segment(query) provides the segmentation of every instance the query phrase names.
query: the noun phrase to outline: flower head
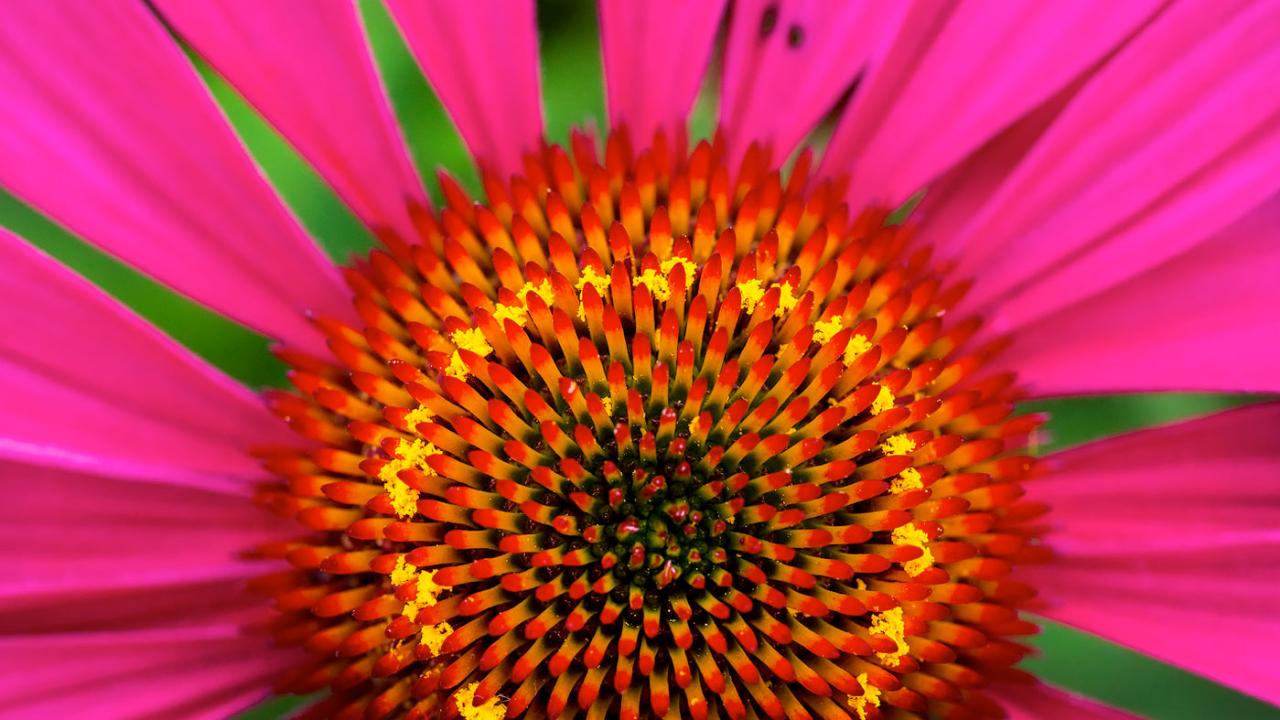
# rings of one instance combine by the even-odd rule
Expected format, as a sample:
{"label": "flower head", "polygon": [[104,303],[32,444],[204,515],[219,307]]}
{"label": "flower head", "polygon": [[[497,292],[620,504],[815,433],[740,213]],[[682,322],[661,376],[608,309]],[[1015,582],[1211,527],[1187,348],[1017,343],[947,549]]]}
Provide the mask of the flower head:
{"label": "flower head", "polygon": [[[337,439],[280,464],[292,489],[299,469],[315,480],[290,497],[263,496],[268,504],[292,508],[317,535],[288,556],[305,574],[279,593],[316,598],[280,629],[330,658],[336,704],[405,702],[413,715],[456,704],[463,717],[540,708],[552,716],[571,708],[603,713],[739,717],[753,707],[772,717],[825,716],[843,702],[864,719],[891,705],[914,711],[971,694],[926,664],[954,662],[958,648],[995,654],[1006,665],[1021,655],[993,637],[1021,634],[1014,599],[996,593],[1021,545],[1034,536],[1016,502],[1033,461],[1010,452],[1038,421],[994,412],[1013,396],[1009,386],[975,390],[947,409],[945,394],[969,381],[980,366],[955,354],[977,324],[939,324],[955,297],[933,268],[906,253],[910,227],[884,225],[885,212],[871,211],[849,224],[827,185],[748,163],[732,185],[721,147],[701,142],[688,157],[673,157],[662,134],[633,155],[625,135],[610,136],[605,154],[624,159],[611,167],[551,146],[529,165],[550,172],[511,183],[533,185],[542,202],[516,210],[495,178],[474,213],[513,216],[511,233],[458,223],[399,255],[376,251],[356,302],[378,308],[375,326],[324,325],[347,365],[321,376],[294,375],[328,425],[312,437]],[[395,302],[397,288],[419,298],[434,280],[441,293],[427,304]],[[307,669],[291,689],[311,691],[317,669]],[[959,614],[965,624],[930,624],[929,619]],[[1007,516],[1002,531],[990,535],[991,518]]]}
{"label": "flower head", "polygon": [[[1274,402],[1038,457],[1043,419],[1018,403],[1062,395],[1160,389],[1280,392],[1276,381],[1280,101],[1273,88],[1280,6],[1273,2],[949,3],[601,2],[599,25],[610,130],[547,140],[540,88],[580,88],[583,65],[542,77],[534,4],[414,2],[310,4],[15,0],[0,27],[0,184],[31,208],[16,216],[28,232],[33,210],[188,297],[275,340],[293,389],[254,395],[16,236],[0,231],[0,516],[7,570],[0,592],[0,713],[34,717],[227,715],[268,691],[319,694],[306,718],[686,717],[857,718],[1114,717],[1106,707],[1073,699],[1017,669],[1036,614],[1088,630],[1276,704],[1274,583],[1278,410]],[[207,89],[244,95],[379,241],[376,250],[339,268],[324,257],[248,156]],[[440,203],[429,198],[385,91],[399,53],[422,69],[480,170],[476,184],[439,174]],[[688,136],[699,92],[718,112],[713,137]],[[413,58],[382,36],[398,27]]]}

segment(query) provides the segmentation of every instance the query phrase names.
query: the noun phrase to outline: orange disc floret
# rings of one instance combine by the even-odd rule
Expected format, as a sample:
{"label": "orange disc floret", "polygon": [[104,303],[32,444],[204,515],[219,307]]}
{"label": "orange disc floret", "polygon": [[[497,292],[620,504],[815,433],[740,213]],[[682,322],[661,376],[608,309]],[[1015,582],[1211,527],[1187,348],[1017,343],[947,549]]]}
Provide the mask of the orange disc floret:
{"label": "orange disc floret", "polygon": [[335,358],[321,361],[285,351],[298,393],[270,396],[276,411],[313,445],[267,458],[283,482],[260,493],[263,503],[302,522],[306,535],[267,550],[294,567],[267,582],[282,613],[274,631],[312,655],[280,683],[282,691],[330,693],[310,714],[343,718],[664,717],[778,718],[983,717],[999,714],[981,686],[1009,676],[1027,649],[1014,639],[1034,630],[1016,611],[1033,593],[1008,577],[1011,565],[1035,554],[1035,506],[1019,499],[1034,461],[1019,453],[1039,419],[1012,416],[1013,378],[978,373],[992,349],[971,347],[979,322],[945,315],[959,295],[902,227],[874,209],[851,219],[835,185],[811,182],[806,153],[785,178],[753,148],[733,171],[717,143],[700,142],[687,157],[661,135],[640,154],[615,132],[600,159],[590,137],[574,135],[571,154],[554,145],[527,159],[525,175],[507,181],[485,174],[486,202],[474,205],[455,182],[442,177],[446,208],[419,216],[421,239],[384,238],[387,247],[346,272],[364,328],[317,318]]}

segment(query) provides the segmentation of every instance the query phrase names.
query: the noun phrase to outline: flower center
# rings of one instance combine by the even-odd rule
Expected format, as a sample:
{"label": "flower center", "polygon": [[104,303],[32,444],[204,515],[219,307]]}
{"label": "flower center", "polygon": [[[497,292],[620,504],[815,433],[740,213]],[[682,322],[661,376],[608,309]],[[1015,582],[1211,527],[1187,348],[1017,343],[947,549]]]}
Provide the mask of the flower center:
{"label": "flower center", "polygon": [[273,395],[276,411],[319,448],[279,452],[267,462],[286,484],[262,493],[263,502],[300,520],[310,535],[269,549],[295,568],[265,583],[283,612],[276,633],[312,654],[281,686],[295,692],[331,691],[313,713],[343,717],[664,717],[875,718],[892,709],[920,715],[992,710],[978,688],[1020,659],[1024,648],[1008,638],[1032,631],[1014,609],[1031,591],[1007,577],[1012,563],[1033,551],[1035,508],[1017,501],[1033,461],[1017,453],[1038,419],[1011,416],[1012,378],[979,375],[987,350],[968,346],[979,323],[943,317],[958,295],[910,242],[912,231],[873,209],[850,221],[835,186],[809,179],[807,154],[784,179],[754,148],[732,173],[717,143],[702,143],[684,157],[661,136],[638,155],[614,133],[601,160],[585,136],[529,158],[526,175],[507,182],[485,175],[486,204],[475,205],[446,177],[446,209],[421,219],[421,239],[393,239],[348,273],[364,328],[318,318],[336,358],[326,362],[284,352],[300,395]]}

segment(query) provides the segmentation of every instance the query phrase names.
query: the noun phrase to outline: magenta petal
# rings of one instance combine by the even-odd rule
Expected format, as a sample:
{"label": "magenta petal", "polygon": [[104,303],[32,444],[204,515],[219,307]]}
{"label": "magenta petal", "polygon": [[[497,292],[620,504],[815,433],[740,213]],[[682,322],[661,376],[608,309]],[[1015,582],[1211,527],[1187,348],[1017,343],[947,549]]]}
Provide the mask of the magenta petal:
{"label": "magenta petal", "polygon": [[931,246],[940,258],[952,259],[965,249],[954,241],[955,228],[962,226],[988,203],[1001,184],[1061,112],[1080,87],[1077,81],[1053,98],[1027,114],[930,184],[920,203],[912,214],[917,230],[914,242],[921,246]]}
{"label": "magenta petal", "polygon": [[275,564],[242,559],[249,551],[292,530],[291,524],[267,513],[244,496],[0,459],[0,476],[5,482],[5,502],[0,505],[0,547],[5,548],[7,573],[0,580],[0,633],[31,632],[63,632],[101,628],[154,627],[237,618],[252,610],[262,611],[263,601],[246,593],[247,579],[277,569]]}
{"label": "magenta petal", "polygon": [[1130,714],[1042,683],[1023,685],[1005,684],[990,688],[987,692],[1009,712],[1009,720],[1128,720],[1137,717]]}
{"label": "magenta petal", "polygon": [[458,128],[468,147],[481,163],[504,175],[521,172],[525,153],[536,150],[543,140],[536,19],[533,0],[516,0],[502,4],[500,10],[483,2],[454,2],[450,0],[388,0],[388,6],[424,72]]}
{"label": "magenta petal", "polygon": [[273,680],[296,659],[298,651],[269,648],[264,637],[246,636],[240,628],[230,625],[211,625],[206,627],[153,631],[47,634],[0,637],[0,717],[57,717],[89,720],[106,716],[124,718],[222,718],[266,695]]}
{"label": "magenta petal", "polygon": [[1248,5],[1204,2],[1177,4],[1158,18],[1087,83],[987,205],[955,238],[966,247],[958,271],[980,279],[958,310],[989,309],[999,303],[1006,324],[1014,325],[1111,287],[1202,242],[1280,189],[1280,166],[1273,160],[1280,151],[1280,97],[1273,89],[1280,62],[1280,4],[1261,2]]}
{"label": "magenta petal", "polygon": [[170,23],[291,141],[365,223],[378,230],[392,229],[406,240],[418,236],[409,212],[410,204],[425,209],[430,204],[410,157],[375,68],[354,2],[340,2],[220,0],[216,2],[192,2],[188,0],[161,0],[155,4]]}
{"label": "magenta petal", "polygon": [[952,5],[936,2],[918,3],[882,61],[874,63],[831,141],[822,168],[829,174],[852,174],[854,206],[869,200],[899,203],[1024,115],[1060,91],[1119,45],[1162,4],[1154,0],[1130,2],[1011,3],[991,0]]}
{"label": "magenta petal", "polygon": [[[1024,325],[1014,333],[1014,343],[999,361],[1017,372],[1030,391],[1039,395],[1053,395],[1141,390],[1280,391],[1280,319],[1274,311],[1280,300],[1280,198],[1275,198],[1195,249],[1110,290]],[[1025,305],[1015,305],[1010,312],[1026,311]]]}
{"label": "magenta petal", "polygon": [[0,31],[0,102],[6,117],[0,125],[0,184],[89,240],[184,293],[270,335],[310,348],[323,349],[318,336],[299,312],[304,309],[352,316],[340,275],[298,225],[245,153],[182,52],[143,3],[80,3],[69,0],[33,0],[10,5]]}
{"label": "magenta petal", "polygon": [[709,60],[726,0],[710,0],[706,2],[603,0],[599,6],[602,50],[610,123],[615,126],[626,124],[636,142],[645,143],[661,128],[670,136],[684,129]]}
{"label": "magenta petal", "polygon": [[1274,651],[1280,640],[1280,504],[1276,503],[1276,482],[1280,475],[1280,404],[1272,403],[1223,413],[1198,420],[1113,438],[1055,455],[1056,471],[1026,487],[1031,497],[1051,504],[1049,543],[1058,555],[1052,563],[1028,568],[1022,577],[1037,587],[1048,604],[1041,614],[1122,644],[1264,700],[1280,705],[1280,667]]}
{"label": "magenta petal", "polygon": [[247,492],[246,479],[260,476],[261,471],[245,452],[251,445],[287,441],[291,436],[252,393],[192,355],[109,297],[13,235],[0,232],[0,455],[68,466],[93,466],[102,470],[241,493]]}
{"label": "magenta petal", "polygon": [[785,158],[849,88],[865,64],[883,45],[902,19],[907,4],[895,4],[889,9],[871,0],[856,0],[838,3],[804,2],[780,3],[769,0],[746,0],[735,3],[725,53],[720,119],[729,147],[730,156],[736,160],[752,141],[770,145],[775,159]]}

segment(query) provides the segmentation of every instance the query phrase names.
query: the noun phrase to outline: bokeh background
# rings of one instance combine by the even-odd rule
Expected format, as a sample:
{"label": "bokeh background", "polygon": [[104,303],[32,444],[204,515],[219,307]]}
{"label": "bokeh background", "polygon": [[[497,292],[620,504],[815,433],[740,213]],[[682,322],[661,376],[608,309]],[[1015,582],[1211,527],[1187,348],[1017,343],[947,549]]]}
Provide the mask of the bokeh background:
{"label": "bokeh background", "polygon": [[[1031,641],[1041,652],[1024,666],[1050,681],[1145,716],[1167,720],[1280,718],[1279,710],[1097,638],[1046,622],[1041,635]],[[0,225],[22,234],[118,298],[233,377],[253,387],[284,385],[284,368],[270,356],[266,339],[186,300],[98,252],[0,190]],[[372,237],[296,153],[208,67],[191,58],[252,153],[288,203],[335,261],[342,262],[372,246]],[[573,125],[605,126],[602,78],[595,6],[588,0],[540,0],[538,13],[542,34],[543,90],[548,134],[552,140],[564,140]],[[475,192],[479,185],[463,144],[417,67],[386,12],[376,0],[359,1],[378,63],[422,176],[432,179],[442,167]],[[1190,395],[1144,395],[1040,402],[1024,410],[1052,413],[1044,452],[1077,444],[1105,435],[1194,416],[1257,400],[1246,396]],[[271,700],[239,716],[259,720],[286,716],[300,701],[294,697]],[[701,99],[693,121],[694,135],[708,133],[714,124],[714,96]],[[1232,648],[1206,647],[1202,651],[1230,655]],[[289,283],[288,268],[281,268],[279,282]],[[439,198],[433,179],[429,191]]]}

